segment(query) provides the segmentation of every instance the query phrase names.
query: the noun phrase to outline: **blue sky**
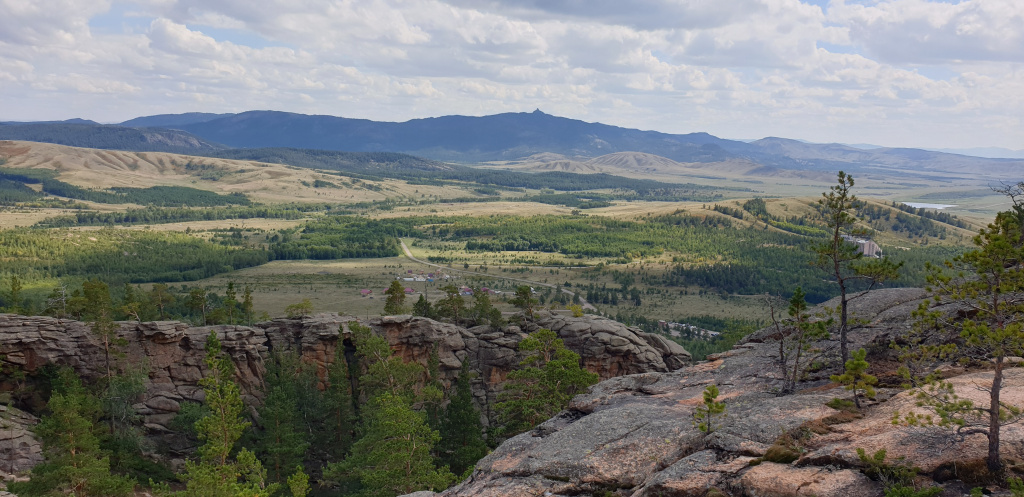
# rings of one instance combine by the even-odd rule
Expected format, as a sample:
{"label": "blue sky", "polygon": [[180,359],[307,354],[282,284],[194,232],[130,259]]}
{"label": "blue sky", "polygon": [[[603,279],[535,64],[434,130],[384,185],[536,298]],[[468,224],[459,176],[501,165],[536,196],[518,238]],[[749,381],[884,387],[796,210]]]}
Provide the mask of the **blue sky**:
{"label": "blue sky", "polygon": [[47,120],[79,117],[113,123],[142,115],[196,111],[221,113],[265,109],[395,121],[450,114],[479,115],[540,109],[551,114],[630,127],[677,133],[704,131],[728,138],[788,137],[812,141],[923,147],[1024,147],[1024,2],[1017,0],[587,0],[335,0],[244,2],[237,0],[0,0],[0,120]]}

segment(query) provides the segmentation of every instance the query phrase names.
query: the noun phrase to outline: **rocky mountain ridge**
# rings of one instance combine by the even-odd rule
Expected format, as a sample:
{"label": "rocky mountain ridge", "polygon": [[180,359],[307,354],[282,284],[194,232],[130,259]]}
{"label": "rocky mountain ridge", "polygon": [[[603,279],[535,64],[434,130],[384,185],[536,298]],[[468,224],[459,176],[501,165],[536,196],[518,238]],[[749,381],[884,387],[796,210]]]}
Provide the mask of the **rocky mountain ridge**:
{"label": "rocky mountain ridge", "polygon": [[[294,318],[281,318],[251,326],[192,326],[176,321],[120,322],[118,334],[127,340],[127,357],[147,371],[146,390],[135,405],[150,436],[158,438],[171,432],[169,427],[184,401],[202,401],[203,393],[197,382],[206,374],[204,343],[211,331],[219,337],[223,350],[236,365],[236,379],[249,406],[258,404],[265,359],[274,351],[294,351],[325,371],[339,346],[354,352],[348,326],[356,318],[330,313]],[[487,419],[508,373],[519,365],[517,346],[526,332],[515,325],[499,330],[485,325],[468,329],[419,317],[406,315],[378,317],[362,322],[389,340],[394,351],[406,360],[426,363],[433,349],[438,351],[442,381],[447,387],[454,381],[466,359],[477,374],[473,384],[475,399]],[[605,379],[622,374],[668,370],[688,364],[691,357],[681,346],[604,318],[593,316],[570,318],[545,313],[527,327],[527,332],[546,326],[556,331],[569,347],[582,355],[585,366]],[[48,364],[69,366],[85,378],[96,378],[105,373],[103,348],[86,323],[49,317],[0,314],[0,357],[5,368],[17,368],[31,375]],[[29,431],[35,420],[31,415],[12,408],[9,434],[0,429],[0,460],[9,461],[8,472],[24,471],[41,460],[39,446]],[[20,387],[7,380],[1,389],[10,392]]]}
{"label": "rocky mountain ridge", "polygon": [[[778,395],[783,380],[777,362],[777,338],[770,327],[750,336],[731,351],[709,357],[709,361],[674,371],[635,374],[606,379],[572,401],[569,409],[532,430],[508,440],[478,463],[470,479],[439,494],[419,492],[416,497],[497,496],[507,497],[592,495],[645,497],[734,496],[769,497],[825,496],[882,496],[882,487],[864,475],[856,449],[863,448],[869,454],[885,448],[890,463],[900,457],[921,470],[917,484],[942,486],[944,496],[959,496],[984,483],[973,479],[986,454],[987,440],[978,434],[957,440],[950,428],[904,426],[892,423],[893,415],[918,409],[914,393],[886,387],[858,414],[845,413],[825,405],[834,398],[850,398],[850,394],[828,380],[829,366],[812,373],[795,395]],[[926,295],[919,289],[876,290],[851,302],[851,315],[867,323],[850,333],[853,348],[865,347],[882,385],[897,385],[889,342],[910,329],[909,315]],[[693,414],[706,386],[718,385],[728,414],[719,428],[708,436],[693,427]],[[975,385],[991,379],[990,372],[978,371],[952,378],[957,393],[980,402],[986,394]],[[1009,462],[1024,457],[1024,427],[1012,425],[1002,429],[1002,453]],[[1007,370],[1002,398],[1012,405],[1024,405],[1024,369]]]}

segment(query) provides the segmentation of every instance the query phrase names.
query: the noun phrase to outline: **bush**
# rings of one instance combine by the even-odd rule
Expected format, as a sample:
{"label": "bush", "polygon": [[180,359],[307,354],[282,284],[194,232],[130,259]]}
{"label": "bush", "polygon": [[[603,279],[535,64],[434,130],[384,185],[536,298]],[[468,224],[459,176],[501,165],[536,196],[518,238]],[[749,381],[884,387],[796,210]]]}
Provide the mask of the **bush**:
{"label": "bush", "polygon": [[837,398],[834,398],[825,405],[838,411],[851,412],[858,412],[858,411],[854,402],[850,400]]}
{"label": "bush", "polygon": [[943,490],[939,487],[931,487],[919,490],[911,486],[905,486],[901,485],[885,489],[884,493],[884,497],[935,497],[941,494]]}
{"label": "bush", "polygon": [[779,463],[784,464],[789,464],[799,459],[800,453],[792,447],[776,444],[769,448],[761,459],[764,461]]}
{"label": "bush", "polygon": [[296,318],[312,314],[313,310],[313,305],[309,299],[304,299],[302,302],[289,305],[285,308],[286,314],[289,318]]}
{"label": "bush", "polygon": [[869,456],[863,448],[857,448],[856,451],[861,463],[865,465],[863,469],[864,474],[873,480],[880,482],[886,491],[886,497],[890,496],[890,491],[895,492],[891,496],[898,497],[925,497],[936,494],[928,493],[931,489],[917,491],[912,485],[919,470],[908,463],[904,457],[897,458],[891,462],[886,462],[886,449],[881,449]]}

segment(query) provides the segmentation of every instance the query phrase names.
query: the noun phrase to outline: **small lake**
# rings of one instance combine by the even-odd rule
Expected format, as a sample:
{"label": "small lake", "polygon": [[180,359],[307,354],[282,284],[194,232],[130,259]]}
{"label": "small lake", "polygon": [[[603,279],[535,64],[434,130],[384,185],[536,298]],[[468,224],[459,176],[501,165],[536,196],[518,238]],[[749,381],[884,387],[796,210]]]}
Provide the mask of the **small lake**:
{"label": "small lake", "polygon": [[956,207],[956,204],[937,204],[929,203],[907,202],[901,202],[904,204],[911,207],[915,208],[938,209],[943,209],[947,208]]}

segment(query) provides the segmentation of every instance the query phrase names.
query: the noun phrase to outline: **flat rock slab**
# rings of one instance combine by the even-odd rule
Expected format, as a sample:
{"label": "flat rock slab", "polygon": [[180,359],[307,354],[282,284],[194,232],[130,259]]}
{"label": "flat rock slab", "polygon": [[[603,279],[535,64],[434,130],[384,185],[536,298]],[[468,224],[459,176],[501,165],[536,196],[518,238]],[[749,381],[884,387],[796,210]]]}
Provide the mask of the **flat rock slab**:
{"label": "flat rock slab", "polygon": [[880,487],[858,471],[846,470],[830,470],[819,468],[795,468],[789,465],[770,463],[762,463],[748,470],[741,478],[741,484],[746,496],[753,497],[821,497],[825,496],[846,497],[878,497],[882,495]]}

